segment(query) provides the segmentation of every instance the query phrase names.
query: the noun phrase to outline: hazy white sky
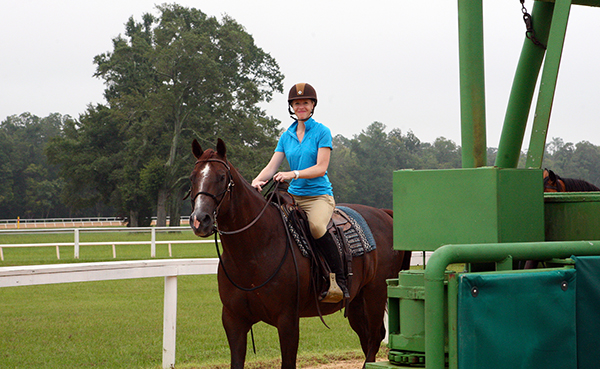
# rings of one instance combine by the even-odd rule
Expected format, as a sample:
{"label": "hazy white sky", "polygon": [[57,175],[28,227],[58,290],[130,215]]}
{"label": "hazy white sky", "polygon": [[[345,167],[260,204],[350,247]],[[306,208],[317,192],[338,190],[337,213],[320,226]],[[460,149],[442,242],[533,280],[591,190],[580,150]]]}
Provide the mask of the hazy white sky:
{"label": "hazy white sky", "polygon": [[[414,1],[404,0],[339,1],[327,0],[284,1],[278,0],[180,0],[179,4],[200,9],[204,13],[218,17],[227,14],[243,25],[254,38],[256,44],[275,58],[285,76],[285,92],[265,106],[267,113],[281,120],[286,128],[291,123],[286,107],[287,90],[296,82],[309,82],[318,90],[319,104],[315,118],[330,127],[334,135],[341,134],[350,138],[375,121],[383,122],[388,129],[399,128],[405,133],[411,129],[421,141],[431,142],[441,135],[460,144],[457,9],[456,2],[447,0]],[[154,0],[53,0],[3,1],[0,46],[0,121],[10,115],[28,112],[43,117],[54,112],[78,117],[91,104],[104,102],[102,81],[94,78],[93,56],[112,50],[112,39],[124,31],[124,24],[131,15],[139,21],[143,12],[157,13]],[[600,145],[598,89],[600,85],[599,59],[600,9],[574,6],[571,15],[548,137],[561,137],[568,142],[588,141]],[[525,33],[519,0],[484,0],[487,132],[487,146],[497,147],[514,72]],[[531,12],[533,1],[528,0],[524,3]]]}

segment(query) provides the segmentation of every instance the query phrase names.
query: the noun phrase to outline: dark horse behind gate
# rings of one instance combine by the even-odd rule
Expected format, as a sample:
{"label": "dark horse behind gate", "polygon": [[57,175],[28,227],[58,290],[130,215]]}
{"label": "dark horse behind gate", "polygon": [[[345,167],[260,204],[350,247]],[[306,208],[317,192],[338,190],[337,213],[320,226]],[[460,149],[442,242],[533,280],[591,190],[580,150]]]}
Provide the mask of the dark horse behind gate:
{"label": "dark horse behind gate", "polygon": [[580,179],[566,178],[561,177],[553,172],[552,170],[544,169],[543,174],[544,192],[591,192],[600,191],[600,188],[590,183]]}
{"label": "dark horse behind gate", "polygon": [[[543,171],[543,176],[544,192],[549,192],[553,193],[560,192],[593,192],[600,191],[600,188],[589,182],[580,179],[568,178],[564,178],[558,175],[551,170],[545,168]],[[524,269],[534,269],[538,267],[539,261],[537,260],[527,260],[524,265]]]}
{"label": "dark horse behind gate", "polygon": [[[219,138],[216,151],[208,149],[204,152],[195,139],[191,148],[197,160],[191,175],[191,195],[193,211],[190,217],[190,224],[196,235],[203,237],[219,232],[223,249],[218,271],[218,286],[222,305],[222,319],[231,353],[231,368],[244,368],[248,332],[255,323],[262,321],[277,328],[279,337],[282,363],[281,368],[295,368],[299,341],[299,318],[330,314],[341,309],[343,304],[329,304],[317,302],[311,280],[310,262],[293,242],[288,246],[285,228],[278,208],[270,203],[245,180],[227,158],[225,143]],[[353,274],[349,301],[345,309],[350,325],[359,337],[366,363],[374,361],[385,334],[383,318],[387,300],[386,279],[397,277],[401,268],[409,266],[410,252],[395,251],[392,247],[393,222],[390,211],[359,205],[345,205],[359,212],[366,221],[375,239],[376,249],[352,260]]]}

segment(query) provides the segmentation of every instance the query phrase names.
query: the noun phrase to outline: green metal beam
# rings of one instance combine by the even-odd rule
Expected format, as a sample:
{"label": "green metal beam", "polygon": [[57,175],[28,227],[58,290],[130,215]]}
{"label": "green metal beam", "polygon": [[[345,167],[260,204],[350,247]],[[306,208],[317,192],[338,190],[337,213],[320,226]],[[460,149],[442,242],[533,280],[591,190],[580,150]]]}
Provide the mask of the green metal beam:
{"label": "green metal beam", "polygon": [[555,92],[567,25],[571,6],[571,0],[556,0],[554,13],[548,41],[546,60],[544,65],[532,131],[529,149],[528,151],[526,167],[531,168],[541,168],[545,149],[546,140],[553,100]]}
{"label": "green metal beam", "polygon": [[483,50],[483,13],[481,0],[458,0],[459,30],[459,46],[461,110],[462,168],[473,168],[485,166],[487,159],[485,109],[484,57]]}
{"label": "green metal beam", "polygon": [[446,269],[450,264],[460,263],[500,262],[510,257],[519,260],[542,260],[554,258],[567,258],[575,255],[579,256],[600,255],[600,241],[574,241],[570,242],[547,242],[513,243],[473,244],[443,246],[436,250],[430,258],[424,274],[425,300],[425,361],[426,369],[445,369],[444,329],[444,277]]}
{"label": "green metal beam", "polygon": [[[537,81],[544,57],[546,51],[541,47],[536,45],[529,39],[525,37],[521,54],[515,74],[505,117],[495,165],[502,168],[517,168],[529,113]],[[554,3],[543,3],[535,1],[532,11],[532,17],[536,38],[543,44],[547,43],[554,7]]]}
{"label": "green metal beam", "polygon": [[[572,3],[574,5],[579,5],[596,7],[600,7],[600,0],[573,0]],[[541,1],[550,3],[554,3],[556,1],[554,0],[536,0],[536,2]]]}

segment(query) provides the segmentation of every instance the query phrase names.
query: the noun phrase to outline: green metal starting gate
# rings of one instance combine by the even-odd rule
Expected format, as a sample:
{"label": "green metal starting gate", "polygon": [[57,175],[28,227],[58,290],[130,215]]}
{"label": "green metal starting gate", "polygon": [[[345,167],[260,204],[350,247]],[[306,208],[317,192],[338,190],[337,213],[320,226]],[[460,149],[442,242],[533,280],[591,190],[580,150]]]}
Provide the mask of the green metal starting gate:
{"label": "green metal starting gate", "polygon": [[[595,348],[600,339],[600,314],[595,314],[600,302],[600,230],[593,222],[600,217],[600,193],[544,194],[541,165],[569,14],[572,5],[600,6],[600,0],[570,0],[534,1],[532,12],[535,41],[525,38],[509,99],[495,166],[486,168],[485,98],[482,0],[458,0],[461,110],[462,169],[440,170],[402,170],[394,173],[394,249],[434,252],[423,270],[402,271],[396,279],[388,280],[389,322],[389,361],[366,364],[368,369],[424,366],[428,369],[523,368],[593,368],[600,364],[600,351]],[[526,164],[527,169],[517,169],[527,121],[540,72],[541,76]],[[543,269],[522,270],[513,267],[523,260],[545,260],[548,266]]]}

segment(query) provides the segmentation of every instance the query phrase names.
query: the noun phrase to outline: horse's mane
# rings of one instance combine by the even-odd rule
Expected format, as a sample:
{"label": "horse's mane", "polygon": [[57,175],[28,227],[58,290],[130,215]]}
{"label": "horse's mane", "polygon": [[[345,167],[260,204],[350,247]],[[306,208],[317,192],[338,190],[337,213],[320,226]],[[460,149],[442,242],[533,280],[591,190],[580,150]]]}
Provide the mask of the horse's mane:
{"label": "horse's mane", "polygon": [[566,191],[573,192],[581,192],[600,191],[600,188],[586,181],[579,179],[567,178],[557,177],[564,182]]}

